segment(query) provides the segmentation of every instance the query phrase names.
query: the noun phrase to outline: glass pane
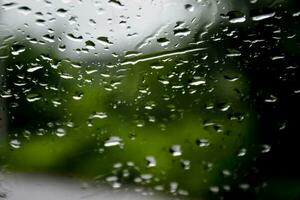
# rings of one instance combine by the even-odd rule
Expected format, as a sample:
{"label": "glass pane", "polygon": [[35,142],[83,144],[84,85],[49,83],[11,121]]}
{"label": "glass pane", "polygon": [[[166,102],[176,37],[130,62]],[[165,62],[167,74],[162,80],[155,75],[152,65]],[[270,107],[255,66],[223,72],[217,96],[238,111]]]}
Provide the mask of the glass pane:
{"label": "glass pane", "polygon": [[95,199],[300,199],[299,167],[296,156],[299,151],[297,136],[300,87],[297,82],[299,71],[299,2],[295,0],[219,0],[106,0],[73,0],[32,0],[1,0],[0,5],[0,159],[1,172],[0,198],[15,199],[34,197],[40,199],[48,195],[50,199],[79,198]]}

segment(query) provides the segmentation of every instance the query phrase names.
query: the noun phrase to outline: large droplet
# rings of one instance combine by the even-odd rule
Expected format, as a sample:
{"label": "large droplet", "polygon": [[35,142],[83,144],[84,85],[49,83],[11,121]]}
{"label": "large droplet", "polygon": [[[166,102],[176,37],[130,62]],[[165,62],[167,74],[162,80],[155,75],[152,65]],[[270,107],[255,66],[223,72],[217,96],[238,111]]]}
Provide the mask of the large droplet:
{"label": "large droplet", "polygon": [[117,146],[121,144],[122,140],[120,137],[116,136],[111,136],[110,138],[105,141],[104,146],[107,147]]}
{"label": "large droplet", "polygon": [[55,133],[58,137],[62,137],[66,135],[66,133],[65,129],[61,128],[58,128]]}
{"label": "large droplet", "polygon": [[16,149],[20,148],[21,144],[21,142],[19,140],[15,139],[14,139],[10,141],[10,146],[15,149]]}
{"label": "large droplet", "polygon": [[177,157],[177,156],[181,156],[182,154],[181,146],[177,144],[176,145],[172,145],[170,149],[170,154],[171,152],[172,156]]}
{"label": "large droplet", "polygon": [[151,156],[147,156],[145,159],[147,162],[147,167],[155,167],[156,165],[156,161],[155,157]]}

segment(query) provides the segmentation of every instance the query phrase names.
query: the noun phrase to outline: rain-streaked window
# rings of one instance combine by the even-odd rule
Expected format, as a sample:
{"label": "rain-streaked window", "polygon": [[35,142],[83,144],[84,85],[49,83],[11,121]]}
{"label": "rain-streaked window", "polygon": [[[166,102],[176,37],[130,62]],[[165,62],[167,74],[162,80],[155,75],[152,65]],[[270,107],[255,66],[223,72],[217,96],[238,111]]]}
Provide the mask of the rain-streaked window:
{"label": "rain-streaked window", "polygon": [[205,199],[300,199],[300,179],[298,159],[299,147],[298,133],[300,93],[299,77],[300,53],[300,5],[298,0],[75,0],[0,0],[0,199],[41,199],[46,196],[50,199],[153,199]]}

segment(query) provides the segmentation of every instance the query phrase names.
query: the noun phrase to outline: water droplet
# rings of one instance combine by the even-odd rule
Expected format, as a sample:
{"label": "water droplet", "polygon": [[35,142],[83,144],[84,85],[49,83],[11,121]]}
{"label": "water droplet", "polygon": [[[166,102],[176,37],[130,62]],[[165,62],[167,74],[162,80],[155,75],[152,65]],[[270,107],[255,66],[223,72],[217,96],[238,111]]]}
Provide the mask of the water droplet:
{"label": "water droplet", "polygon": [[12,48],[11,54],[14,55],[18,55],[23,52],[25,52],[26,48],[24,45],[16,44],[17,45],[12,45],[11,49]]}
{"label": "water droplet", "polygon": [[151,69],[156,69],[157,70],[162,69],[165,67],[163,65],[157,64],[151,64],[150,68],[151,66]]}
{"label": "water droplet", "polygon": [[181,146],[177,144],[176,145],[172,145],[170,149],[170,154],[171,152],[172,156],[177,157],[177,156],[181,156],[182,154]]}
{"label": "water droplet", "polygon": [[220,111],[224,112],[228,111],[231,106],[231,105],[224,103],[225,104],[220,104],[220,105],[219,108],[220,106]]}
{"label": "water droplet", "polygon": [[27,72],[30,72],[31,73],[43,68],[43,66],[37,66],[35,67],[29,68],[28,67]]}
{"label": "water droplet", "polygon": [[224,177],[226,177],[231,176],[231,172],[229,170],[225,169],[221,171],[223,172],[222,173]]}
{"label": "water droplet", "polygon": [[67,33],[67,38],[69,38],[69,39],[74,41],[77,42],[81,42],[83,40],[83,36],[77,36],[77,38],[74,34],[70,33],[68,35]]}
{"label": "water droplet", "polygon": [[66,135],[66,133],[65,129],[61,128],[58,128],[55,133],[58,137],[62,137]]}
{"label": "water droplet", "polygon": [[31,132],[27,130],[24,130],[23,132],[23,136],[28,139],[30,138],[31,134]]}
{"label": "water droplet", "polygon": [[118,0],[109,0],[108,2],[118,6],[123,6],[123,4]]}
{"label": "water droplet", "polygon": [[161,46],[166,46],[171,42],[166,38],[158,38],[157,41]]}
{"label": "water droplet", "polygon": [[46,34],[45,36],[44,34],[42,38],[46,41],[52,43],[56,42],[55,41],[55,36],[54,35]]}
{"label": "water droplet", "polygon": [[186,4],[184,7],[187,11],[192,12],[194,11],[194,6],[190,4]]}
{"label": "water droplet", "polygon": [[10,141],[10,146],[15,149],[16,149],[20,148],[21,144],[21,142],[19,140],[15,139],[14,139]]}
{"label": "water droplet", "polygon": [[223,185],[223,189],[228,192],[232,189],[231,188],[229,185]]}
{"label": "water droplet", "polygon": [[209,141],[206,139],[198,139],[197,138],[196,143],[199,147],[206,147],[210,145]]}
{"label": "water droplet", "polygon": [[239,77],[232,75],[224,75],[224,79],[225,79],[231,82],[235,82],[235,81],[239,80],[240,77]]}
{"label": "water droplet", "polygon": [[108,176],[108,178],[107,176],[105,180],[108,182],[114,182],[118,181],[118,177],[116,176]]}
{"label": "water droplet", "polygon": [[62,52],[66,50],[66,45],[61,44],[61,45],[58,46],[58,50]]}
{"label": "water droplet", "polygon": [[74,122],[70,122],[72,121],[66,123],[66,125],[67,127],[74,128],[75,124],[74,126]]}
{"label": "water droplet", "polygon": [[68,10],[61,8],[59,8],[56,12],[58,16],[65,17],[67,12],[68,12]]}
{"label": "water droplet", "polygon": [[112,186],[112,188],[116,189],[121,188],[122,184],[118,182],[113,182],[111,186]]}
{"label": "water droplet", "polygon": [[106,147],[119,146],[121,144],[122,140],[120,137],[116,136],[112,136],[107,140],[105,141],[104,146]]}
{"label": "water droplet", "polygon": [[87,49],[95,49],[95,45],[96,47],[95,43],[89,40],[90,41],[86,41],[85,44]]}
{"label": "water droplet", "polygon": [[121,182],[120,184],[117,176],[107,176],[105,180],[110,183],[113,188],[116,189],[121,187]]}
{"label": "water droplet", "polygon": [[250,187],[250,185],[246,183],[241,183],[243,184],[239,184],[239,187],[243,190],[248,190]]}
{"label": "water droplet", "polygon": [[257,0],[250,0],[250,3],[253,4],[257,3],[259,1]]}
{"label": "water droplet", "polygon": [[26,15],[30,13],[31,11],[32,10],[28,7],[26,6],[22,6],[18,8],[18,12],[19,12]]}
{"label": "water droplet", "polygon": [[147,167],[150,167],[148,168],[152,167],[156,167],[156,161],[155,157],[151,156],[147,156],[145,159],[147,162]]}
{"label": "water droplet", "polygon": [[197,80],[190,83],[191,86],[196,86],[203,85],[207,82],[204,80]]}
{"label": "water droplet", "polygon": [[74,77],[70,75],[65,73],[61,73],[60,76],[61,78],[66,79],[73,79]]}
{"label": "water droplet", "polygon": [[29,93],[31,94],[27,94],[26,98],[28,102],[33,102],[37,101],[41,99],[41,95],[39,94]]}
{"label": "water droplet", "polygon": [[292,14],[293,17],[297,17],[300,16],[300,11],[296,12]]}
{"label": "water droplet", "polygon": [[171,182],[170,185],[170,191],[171,193],[175,193],[177,191],[179,184],[176,182]]}
{"label": "water droplet", "polygon": [[5,9],[9,9],[12,8],[18,4],[14,2],[9,2],[11,3],[6,3],[2,4],[2,6],[1,7]]}
{"label": "water droplet", "polygon": [[261,153],[266,153],[270,152],[271,148],[271,146],[266,144],[265,144],[261,146],[263,147],[262,148]]}
{"label": "water droplet", "polygon": [[242,157],[246,155],[247,151],[247,149],[243,148],[241,149],[239,150],[241,151],[239,151],[237,156],[240,157]]}
{"label": "water droplet", "polygon": [[84,94],[82,94],[84,93],[80,91],[76,91],[75,93],[76,94],[71,97],[75,100],[81,100]]}
{"label": "water droplet", "polygon": [[107,38],[109,37],[101,36],[96,39],[100,42],[98,43],[100,43],[105,46],[108,46],[114,44]]}
{"label": "water droplet", "polygon": [[275,103],[277,101],[277,97],[273,95],[271,95],[263,101],[267,102],[265,103]]}
{"label": "water droplet", "polygon": [[255,16],[252,17],[252,20],[255,21],[259,21],[267,19],[272,17],[275,16],[275,12],[273,12],[271,13],[263,14]]}
{"label": "water droplet", "polygon": [[93,114],[88,118],[91,119],[104,119],[108,117],[106,113],[102,112],[97,112]]}
{"label": "water droplet", "polygon": [[242,23],[246,21],[246,17],[244,16],[241,17],[233,18],[228,21],[231,23]]}
{"label": "water droplet", "polygon": [[190,168],[190,161],[188,160],[181,160],[181,164],[184,170],[189,170]]}
{"label": "water droplet", "polygon": [[141,178],[144,180],[149,180],[153,178],[153,175],[151,174],[141,174]]}
{"label": "water droplet", "polygon": [[234,24],[237,23],[242,23],[246,21],[246,16],[244,15],[245,14],[239,11],[231,11],[229,12],[228,12],[226,16],[229,18],[229,22]]}
{"label": "water droplet", "polygon": [[186,36],[190,34],[191,33],[190,29],[186,28],[178,28],[180,29],[176,29],[173,31],[175,36]]}
{"label": "water droplet", "polygon": [[209,188],[211,192],[215,194],[219,193],[220,190],[218,186],[212,186]]}

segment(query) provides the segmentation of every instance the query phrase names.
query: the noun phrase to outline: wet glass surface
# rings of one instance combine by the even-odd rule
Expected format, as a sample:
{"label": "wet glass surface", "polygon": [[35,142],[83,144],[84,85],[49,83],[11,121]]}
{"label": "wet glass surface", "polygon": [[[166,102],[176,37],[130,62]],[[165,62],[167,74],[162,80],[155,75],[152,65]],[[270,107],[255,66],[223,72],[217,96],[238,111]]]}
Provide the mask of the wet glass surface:
{"label": "wet glass surface", "polygon": [[[0,197],[9,199],[11,194],[18,192],[18,187],[9,187],[11,174],[22,174],[17,186],[24,184],[37,174],[75,179],[84,185],[85,189],[97,185],[104,186],[98,191],[123,191],[129,188],[133,192],[148,198],[158,195],[174,199],[300,199],[299,166],[297,162],[298,146],[299,80],[299,27],[300,8],[297,0],[268,0],[235,1],[195,0],[136,0],[128,1],[110,0],[106,1],[94,0],[86,1],[54,0],[15,1],[1,0],[0,5],[0,164],[4,179],[0,183]],[[10,193],[1,188],[11,188]],[[113,198],[123,199],[120,195]]]}

